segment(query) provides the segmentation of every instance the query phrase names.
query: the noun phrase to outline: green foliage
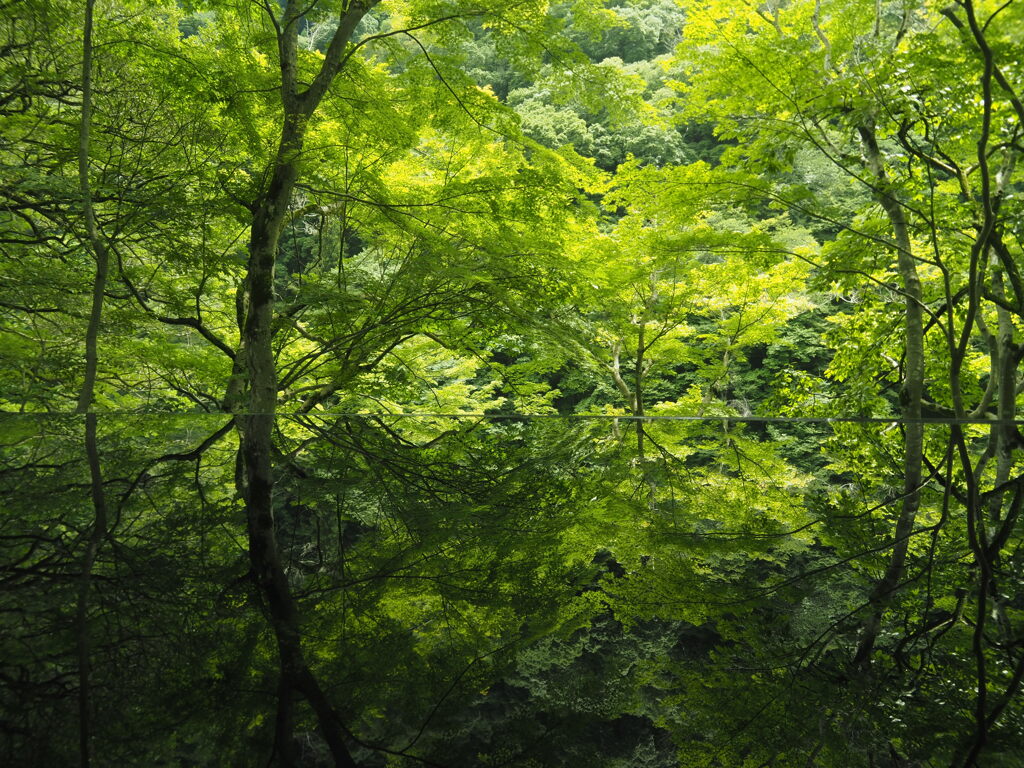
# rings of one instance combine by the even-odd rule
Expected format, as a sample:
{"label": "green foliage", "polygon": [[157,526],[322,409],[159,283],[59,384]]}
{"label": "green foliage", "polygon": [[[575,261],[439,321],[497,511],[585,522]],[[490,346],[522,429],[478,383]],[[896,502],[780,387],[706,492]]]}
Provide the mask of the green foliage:
{"label": "green foliage", "polygon": [[[33,0],[8,7],[0,21],[0,358],[0,585],[0,762],[16,766],[83,763],[75,726],[88,722],[97,765],[332,764],[331,722],[359,766],[741,766],[1016,765],[1024,737],[1020,699],[1022,600],[1020,437],[1016,430],[1022,333],[1019,6],[990,3],[669,2],[387,0],[363,15],[321,101],[297,118],[351,3],[101,3],[97,9],[89,180],[111,267],[99,336],[98,437],[91,444],[79,420],[63,415],[77,401],[94,263],[78,179],[82,10],[72,2]],[[268,356],[256,359],[245,331],[263,268],[269,281]],[[267,382],[277,419],[254,451],[245,390]],[[914,396],[908,362],[914,309],[922,311],[924,391]],[[918,456],[907,414],[962,422],[927,424]]]}

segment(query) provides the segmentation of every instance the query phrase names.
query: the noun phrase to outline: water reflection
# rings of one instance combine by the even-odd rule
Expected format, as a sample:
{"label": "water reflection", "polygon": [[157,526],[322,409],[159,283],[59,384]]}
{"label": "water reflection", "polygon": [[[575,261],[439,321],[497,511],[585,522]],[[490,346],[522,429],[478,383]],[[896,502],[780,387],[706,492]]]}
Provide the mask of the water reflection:
{"label": "water reflection", "polygon": [[[899,505],[898,430],[886,425],[752,425],[680,422],[629,424],[580,420],[282,417],[272,423],[272,542],[262,544],[252,512],[255,494],[236,425],[227,417],[110,416],[61,418],[3,417],[0,540],[0,757],[5,765],[72,765],[87,747],[97,765],[214,765],[680,765],[680,750],[701,763],[731,765],[733,757],[838,750],[855,727],[883,730],[863,735],[865,755],[898,733],[908,751],[927,737],[934,753],[951,759],[973,733],[971,720],[946,702],[977,683],[978,654],[997,671],[983,682],[1014,713],[1021,655],[1005,639],[1020,631],[1019,548],[1001,559],[992,551],[990,625],[975,656],[978,575],[967,530],[971,500],[952,451],[929,470],[898,591],[886,595],[874,666],[852,663],[876,603],[872,592],[890,560]],[[1022,503],[1018,484],[986,519],[1005,538],[989,545],[1010,552],[1020,537],[1011,524]],[[949,426],[933,426],[926,435],[933,456],[954,438]]]}

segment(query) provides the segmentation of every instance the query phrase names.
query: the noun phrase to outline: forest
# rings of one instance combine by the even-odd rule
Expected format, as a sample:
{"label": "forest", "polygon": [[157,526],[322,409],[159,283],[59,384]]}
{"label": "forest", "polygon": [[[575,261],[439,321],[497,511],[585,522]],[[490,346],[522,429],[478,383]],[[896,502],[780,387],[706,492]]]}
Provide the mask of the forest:
{"label": "forest", "polygon": [[1024,161],[1024,4],[1003,0],[0,0],[0,764],[7,766],[281,766],[285,768],[1021,768],[1024,764],[1024,418]]}

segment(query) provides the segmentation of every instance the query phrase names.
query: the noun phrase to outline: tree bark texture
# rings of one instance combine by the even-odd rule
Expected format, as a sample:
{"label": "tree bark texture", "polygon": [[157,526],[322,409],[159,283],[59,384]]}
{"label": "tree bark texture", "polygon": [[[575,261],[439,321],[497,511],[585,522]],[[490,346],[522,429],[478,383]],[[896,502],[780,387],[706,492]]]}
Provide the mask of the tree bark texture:
{"label": "tree bark texture", "polygon": [[95,256],[96,268],[93,285],[91,306],[85,341],[85,373],[76,408],[76,413],[85,413],[93,403],[98,361],[98,334],[102,315],[104,295],[109,267],[108,249],[98,230],[89,177],[89,159],[92,106],[92,91],[93,17],[95,0],[87,0],[85,10],[82,69],[82,101],[79,130],[78,155],[78,173],[87,240]]}
{"label": "tree bark texture", "polygon": [[901,509],[895,526],[892,552],[883,576],[875,585],[869,597],[871,613],[863,625],[854,660],[855,665],[868,665],[880,629],[885,602],[898,588],[904,573],[909,545],[919,507],[922,475],[924,425],[921,421],[924,383],[924,332],[922,290],[912,249],[906,212],[891,185],[885,170],[873,125],[865,125],[858,129],[866,163],[874,182],[874,195],[888,217],[893,233],[893,241],[897,255],[897,270],[903,283],[905,344],[904,349],[903,401],[904,435],[903,490]]}
{"label": "tree bark texture", "polygon": [[98,551],[107,533],[107,511],[97,441],[96,415],[88,412],[93,404],[98,361],[98,336],[108,271],[108,250],[98,231],[89,178],[89,156],[92,107],[92,72],[94,0],[86,0],[85,7],[82,56],[82,102],[79,127],[78,160],[79,185],[88,241],[96,258],[96,270],[93,282],[92,299],[85,341],[85,372],[75,411],[85,414],[85,446],[90,475],[90,484],[93,518],[81,564],[75,618],[75,629],[78,683],[79,760],[82,768],[88,768],[91,763],[91,728],[92,716],[90,640],[89,633],[89,602],[92,573]]}
{"label": "tree bark texture", "polygon": [[86,768],[91,764],[91,724],[92,720],[90,639],[88,618],[91,578],[96,558],[108,528],[106,503],[97,440],[97,415],[89,412],[85,417],[85,445],[90,477],[90,488],[94,517],[81,564],[75,618],[75,628],[78,682],[79,749],[81,767]]}
{"label": "tree bark texture", "polygon": [[[240,314],[241,328],[240,352],[249,395],[247,413],[235,416],[240,435],[240,490],[246,504],[250,559],[253,577],[263,599],[277,644],[280,670],[278,713],[275,726],[276,749],[283,765],[294,763],[292,740],[295,692],[301,694],[311,705],[336,765],[350,768],[357,766],[346,746],[341,723],[304,658],[299,613],[287,579],[276,536],[273,502],[274,480],[272,454],[278,383],[273,347],[276,255],[298,176],[307,122],[319,105],[330,84],[341,68],[354,29],[373,3],[350,2],[341,13],[338,26],[320,70],[307,90],[298,91],[297,58],[297,34],[302,15],[311,7],[289,1],[276,23],[280,60],[283,119],[277,150],[267,184],[253,202],[248,265]],[[234,380],[228,389],[237,397],[240,386]]]}

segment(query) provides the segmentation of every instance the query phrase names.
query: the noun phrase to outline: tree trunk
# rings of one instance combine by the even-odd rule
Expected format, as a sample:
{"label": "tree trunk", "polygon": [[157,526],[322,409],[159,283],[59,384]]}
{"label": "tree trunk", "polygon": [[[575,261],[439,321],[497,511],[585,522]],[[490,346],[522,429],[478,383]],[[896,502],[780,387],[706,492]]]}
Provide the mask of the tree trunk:
{"label": "tree trunk", "polygon": [[99,234],[96,219],[89,178],[89,156],[92,103],[92,40],[94,0],[87,0],[85,10],[82,70],[82,101],[79,131],[78,158],[78,174],[87,238],[96,259],[96,270],[93,282],[92,300],[85,340],[85,373],[76,408],[76,413],[86,413],[93,402],[98,359],[97,346],[109,260],[106,244]]}
{"label": "tree trunk", "polygon": [[252,573],[265,602],[278,647],[280,671],[278,714],[276,725],[277,746],[285,765],[290,764],[293,694],[297,690],[310,700],[337,765],[355,768],[356,764],[344,744],[335,714],[327,704],[302,654],[298,613],[283,566],[276,537],[273,507],[273,473],[272,450],[277,398],[277,375],[272,346],[275,259],[280,235],[297,174],[296,160],[302,146],[303,119],[293,115],[286,118],[277,162],[269,187],[255,208],[250,241],[247,308],[241,337],[249,388],[249,412],[236,419],[241,433],[241,449]]}
{"label": "tree trunk", "polygon": [[273,333],[276,255],[297,178],[307,122],[345,62],[344,51],[358,22],[374,3],[351,2],[343,12],[320,71],[306,91],[299,93],[297,82],[297,32],[302,15],[312,7],[288,2],[277,25],[281,75],[281,99],[284,115],[276,157],[267,184],[254,202],[249,244],[249,260],[239,310],[241,333],[239,354],[245,370],[238,366],[229,385],[225,405],[235,411],[247,385],[248,391],[248,413],[235,416],[240,435],[238,487],[246,504],[250,559],[253,577],[265,603],[278,648],[280,675],[275,737],[281,761],[287,766],[295,761],[292,744],[294,695],[297,691],[310,703],[337,766],[357,768],[346,746],[340,720],[324,694],[302,654],[299,614],[282,562],[276,535],[273,502],[274,483],[272,453],[278,383],[273,350]]}
{"label": "tree trunk", "polygon": [[[634,375],[633,416],[640,417],[645,416],[643,401],[643,394],[644,357],[646,349],[645,344],[645,326],[646,312],[638,327],[638,337],[636,359]],[[642,467],[645,459],[644,438],[644,423],[642,418],[637,418],[635,424],[637,439],[637,455]],[[644,469],[645,479],[647,474],[645,466]]]}
{"label": "tree trunk", "polygon": [[85,415],[85,444],[90,476],[91,497],[94,510],[94,519],[82,560],[80,571],[75,620],[76,649],[78,672],[79,747],[81,768],[88,768],[91,761],[91,713],[92,709],[90,675],[91,670],[89,629],[88,624],[89,598],[92,572],[100,546],[107,533],[107,513],[97,441],[97,417],[93,412]]}
{"label": "tree trunk", "polygon": [[906,213],[891,187],[884,168],[873,125],[859,127],[861,142],[868,168],[874,178],[876,199],[886,212],[893,230],[894,245],[897,251],[897,269],[903,283],[904,305],[905,360],[902,415],[905,421],[902,504],[895,528],[892,551],[885,572],[870,594],[871,614],[863,625],[854,660],[855,665],[869,665],[872,651],[880,631],[885,602],[898,588],[904,573],[908,548],[919,506],[922,475],[924,426],[921,422],[924,381],[924,333],[921,286],[911,244]]}
{"label": "tree trunk", "polygon": [[85,372],[75,411],[85,414],[85,445],[90,475],[91,497],[94,517],[81,564],[75,618],[75,630],[78,679],[78,713],[80,765],[85,768],[91,764],[91,655],[88,620],[91,575],[99,548],[107,533],[107,511],[96,434],[97,427],[96,414],[88,413],[93,403],[98,360],[97,343],[108,270],[108,250],[98,231],[89,178],[89,157],[92,99],[92,37],[95,0],[86,0],[83,37],[82,80],[82,101],[79,130],[78,157],[79,184],[88,241],[96,258],[96,270],[93,282],[92,300],[85,342]]}

